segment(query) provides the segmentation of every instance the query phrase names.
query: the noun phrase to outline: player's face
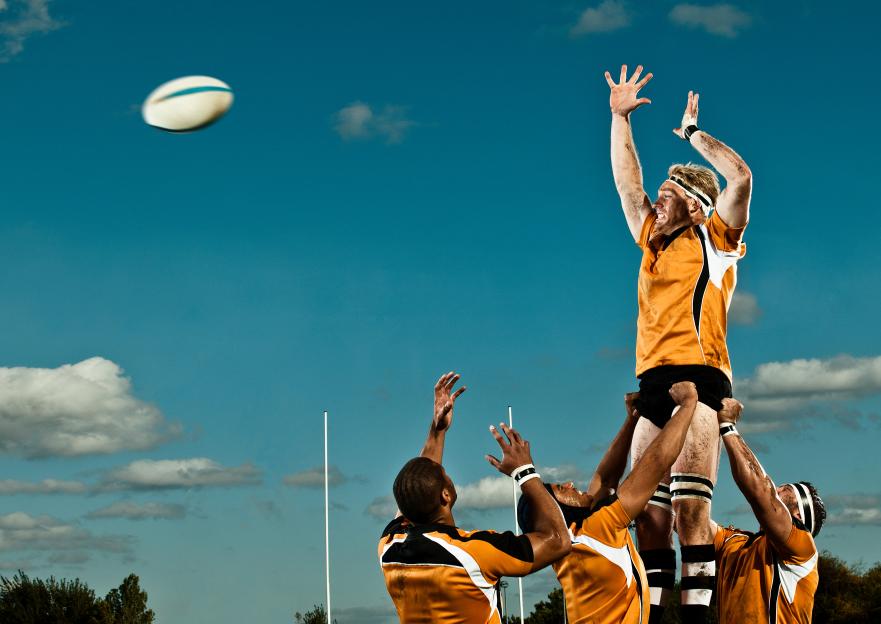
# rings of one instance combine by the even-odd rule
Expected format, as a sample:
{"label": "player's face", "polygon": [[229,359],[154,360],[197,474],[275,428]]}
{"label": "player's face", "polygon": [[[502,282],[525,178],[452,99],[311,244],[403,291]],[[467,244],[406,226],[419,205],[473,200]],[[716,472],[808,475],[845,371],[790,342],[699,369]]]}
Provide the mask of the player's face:
{"label": "player's face", "polygon": [[655,211],[657,216],[656,227],[663,229],[674,229],[682,226],[688,223],[688,209],[687,196],[685,196],[681,189],[669,182],[665,182],[659,189],[657,198],[653,205]]}
{"label": "player's face", "polygon": [[776,491],[778,496],[794,516],[800,519],[798,511],[798,503],[792,488],[786,485],[782,485],[777,487]]}
{"label": "player's face", "polygon": [[574,482],[570,482],[559,484],[552,484],[551,487],[557,500],[561,503],[575,507],[586,507],[590,505],[590,498],[586,493],[579,490],[575,487]]}

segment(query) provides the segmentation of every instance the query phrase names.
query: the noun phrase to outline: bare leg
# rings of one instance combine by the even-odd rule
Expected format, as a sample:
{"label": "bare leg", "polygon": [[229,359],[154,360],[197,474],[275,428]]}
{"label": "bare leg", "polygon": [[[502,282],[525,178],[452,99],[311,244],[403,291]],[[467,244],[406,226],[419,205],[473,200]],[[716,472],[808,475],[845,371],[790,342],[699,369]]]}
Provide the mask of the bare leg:
{"label": "bare leg", "polygon": [[682,621],[687,624],[706,621],[709,611],[709,604],[715,584],[715,555],[711,530],[711,510],[712,490],[717,478],[720,449],[716,411],[704,404],[699,403],[681,455],[673,465],[671,486],[676,529],[681,547],[682,569]]}

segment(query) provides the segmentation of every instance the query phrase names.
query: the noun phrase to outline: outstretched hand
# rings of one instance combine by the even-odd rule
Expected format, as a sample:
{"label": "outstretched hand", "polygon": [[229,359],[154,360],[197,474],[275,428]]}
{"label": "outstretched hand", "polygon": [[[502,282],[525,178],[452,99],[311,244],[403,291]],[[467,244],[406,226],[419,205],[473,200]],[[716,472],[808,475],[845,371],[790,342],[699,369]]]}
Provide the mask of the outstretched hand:
{"label": "outstretched hand", "polygon": [[461,376],[452,371],[440,377],[434,388],[434,409],[433,428],[438,432],[447,430],[450,426],[452,422],[454,402],[466,389],[465,385],[451,394],[452,389]]}
{"label": "outstretched hand", "polygon": [[497,442],[502,450],[503,456],[501,460],[492,455],[485,455],[488,462],[503,474],[510,475],[514,469],[524,465],[533,463],[531,455],[529,442],[523,439],[517,431],[500,422],[500,426],[508,440],[502,436],[494,426],[490,426],[490,432]]}
{"label": "outstretched hand", "polygon": [[673,129],[673,133],[681,139],[685,139],[684,132],[685,129],[692,125],[697,125],[698,115],[698,110],[699,94],[689,91],[687,104],[683,115],[680,127]]}
{"label": "outstretched hand", "polygon": [[610,88],[610,107],[613,114],[625,116],[642,105],[651,103],[650,98],[637,98],[638,93],[651,79],[653,75],[649,73],[639,81],[643,69],[643,65],[638,65],[635,71],[628,81],[627,76],[627,65],[622,65],[619,83],[615,83],[607,70],[604,75]]}
{"label": "outstretched hand", "polygon": [[734,398],[722,398],[722,408],[717,413],[717,418],[720,425],[729,423],[736,424],[740,418],[744,405]]}

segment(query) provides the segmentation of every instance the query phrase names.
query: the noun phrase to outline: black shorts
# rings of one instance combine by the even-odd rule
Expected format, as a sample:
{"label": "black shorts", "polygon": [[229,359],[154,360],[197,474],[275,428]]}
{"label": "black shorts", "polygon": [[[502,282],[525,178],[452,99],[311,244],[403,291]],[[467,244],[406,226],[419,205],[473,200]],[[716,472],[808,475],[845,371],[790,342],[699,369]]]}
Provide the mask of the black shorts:
{"label": "black shorts", "polygon": [[692,381],[696,386],[700,402],[717,411],[722,408],[722,399],[732,397],[732,388],[730,380],[721,370],[710,366],[700,365],[665,365],[650,369],[639,376],[639,390],[640,394],[637,405],[640,415],[646,418],[661,429],[668,422],[676,405],[669,393],[670,386],[681,381]]}

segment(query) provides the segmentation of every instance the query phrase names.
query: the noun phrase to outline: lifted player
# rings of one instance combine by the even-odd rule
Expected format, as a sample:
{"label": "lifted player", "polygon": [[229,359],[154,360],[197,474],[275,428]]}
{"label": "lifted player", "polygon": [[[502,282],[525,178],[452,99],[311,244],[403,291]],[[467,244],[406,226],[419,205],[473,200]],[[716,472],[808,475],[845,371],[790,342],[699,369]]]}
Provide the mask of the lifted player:
{"label": "lifted player", "polygon": [[401,622],[409,624],[500,624],[498,582],[502,576],[523,576],[539,569],[566,555],[571,548],[563,518],[532,465],[529,444],[514,430],[502,425],[507,441],[492,427],[491,431],[504,453],[501,461],[488,457],[496,468],[517,478],[524,498],[530,500],[537,511],[534,531],[518,536],[511,532],[465,531],[455,526],[452,511],[456,498],[455,487],[441,464],[446,433],[452,422],[453,404],[465,388],[450,392],[460,376],[451,372],[440,378],[435,387],[434,415],[428,436],[420,456],[407,462],[395,479],[393,491],[399,510],[398,515],[383,531],[378,550],[385,581]]}
{"label": "lifted player", "polygon": [[818,553],[813,539],[820,531],[826,516],[825,507],[813,485],[807,482],[790,483],[776,487],[735,427],[744,406],[734,399],[725,399],[718,415],[720,431],[729,459],[734,480],[752,508],[761,528],[758,533],[750,533],[729,527],[723,528],[711,522],[710,529],[715,535],[714,544],[718,563],[717,574],[719,624],[754,624],[773,622],[780,624],[810,624],[818,580]]}
{"label": "lifted player", "polygon": [[746,253],[741,237],[748,220],[752,176],[746,164],[734,151],[697,127],[698,95],[690,92],[681,125],[674,133],[691,144],[726,180],[726,188],[720,192],[717,176],[709,169],[691,164],[671,166],[653,204],[643,188],[643,178],[631,131],[630,114],[649,99],[637,97],[639,90],[653,77],[648,73],[641,81],[642,65],[627,79],[627,66],[622,67],[619,84],[605,73],[610,89],[612,170],[628,226],[643,255],[639,274],[636,373],[640,380],[640,412],[643,417],[637,425],[632,444],[632,460],[636,463],[669,419],[674,407],[666,390],[674,383],[685,380],[695,382],[700,401],[682,454],[672,467],[672,486],[669,479],[659,487],[655,500],[637,520],[638,544],[647,568],[657,570],[649,579],[652,590],[652,622],[659,622],[675,576],[675,553],[672,549],[673,510],[682,554],[682,621],[688,623],[705,621],[708,611],[709,592],[689,590],[693,578],[714,576],[712,536],[707,530],[713,489],[718,470],[719,442],[715,412],[721,408],[721,399],[731,396],[731,370],[726,342],[727,312],[736,282],[736,262]]}
{"label": "lifted player", "polygon": [[[698,401],[695,385],[690,382],[679,382],[669,390],[672,399],[680,408],[650,446],[625,480],[619,483],[626,467],[629,446],[639,415],[634,403],[638,393],[630,393],[625,398],[627,413],[626,420],[598,465],[585,493],[577,490],[572,483],[546,485],[562,510],[570,531],[572,546],[570,554],[552,565],[563,589],[568,619],[571,624],[647,624],[649,616],[649,593],[644,566],[635,548],[628,529],[631,522],[643,509],[659,483],[681,451]],[[533,509],[530,501],[523,497],[518,506],[518,520],[523,531],[532,530]]]}

